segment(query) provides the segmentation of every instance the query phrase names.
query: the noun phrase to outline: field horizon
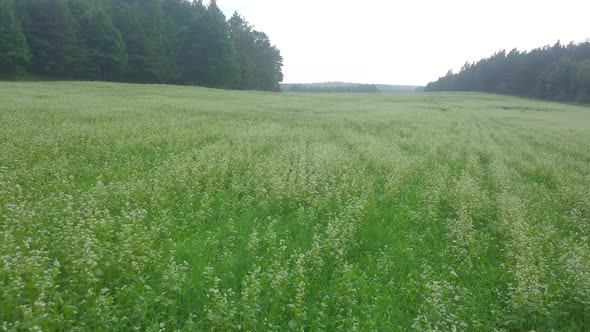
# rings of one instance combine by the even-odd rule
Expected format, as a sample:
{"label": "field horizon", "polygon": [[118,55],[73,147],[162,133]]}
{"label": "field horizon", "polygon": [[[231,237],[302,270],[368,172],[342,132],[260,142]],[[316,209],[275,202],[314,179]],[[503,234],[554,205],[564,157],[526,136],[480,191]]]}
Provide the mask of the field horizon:
{"label": "field horizon", "polygon": [[472,92],[333,94],[217,90],[190,86],[65,81],[61,82],[0,82],[0,330],[144,331],[406,331],[584,331],[590,326],[590,107]]}

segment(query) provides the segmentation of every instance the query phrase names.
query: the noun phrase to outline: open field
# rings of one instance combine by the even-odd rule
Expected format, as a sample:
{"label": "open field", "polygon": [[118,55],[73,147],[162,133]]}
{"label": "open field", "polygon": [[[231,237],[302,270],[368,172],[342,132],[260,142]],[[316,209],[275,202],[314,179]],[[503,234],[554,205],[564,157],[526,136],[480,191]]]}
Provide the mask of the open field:
{"label": "open field", "polygon": [[220,91],[186,87],[69,82],[65,83],[0,83],[0,330],[162,331],[193,330],[295,331],[498,330],[577,331],[590,330],[590,108],[482,94],[414,94],[318,95]]}

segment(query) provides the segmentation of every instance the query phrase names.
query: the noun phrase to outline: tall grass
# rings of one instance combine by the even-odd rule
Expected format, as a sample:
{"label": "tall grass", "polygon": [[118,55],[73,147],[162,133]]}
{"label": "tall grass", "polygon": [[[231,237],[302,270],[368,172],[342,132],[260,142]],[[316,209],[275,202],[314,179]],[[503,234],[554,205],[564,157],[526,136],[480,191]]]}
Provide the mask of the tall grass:
{"label": "tall grass", "polygon": [[56,83],[0,83],[0,330],[147,331],[240,330],[249,331],[534,330],[590,330],[590,108],[481,94],[310,95],[220,91],[185,87],[60,82]]}

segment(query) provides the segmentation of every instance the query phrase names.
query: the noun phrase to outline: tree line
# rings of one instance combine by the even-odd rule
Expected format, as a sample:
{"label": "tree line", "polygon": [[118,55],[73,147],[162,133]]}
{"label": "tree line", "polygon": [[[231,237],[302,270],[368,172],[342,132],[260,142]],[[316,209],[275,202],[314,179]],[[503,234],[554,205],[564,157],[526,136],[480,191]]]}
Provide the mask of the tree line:
{"label": "tree line", "polygon": [[570,43],[564,46],[559,42],[552,46],[546,46],[529,51],[521,52],[515,49],[509,52],[502,50],[489,57],[474,63],[466,63],[458,73],[449,72],[444,76],[426,86],[425,91],[476,91],[507,94],[562,101],[590,102],[590,40],[580,43]]}
{"label": "tree line", "polygon": [[284,91],[295,92],[304,92],[327,93],[375,93],[380,91],[375,84],[357,84],[335,83],[314,83],[308,84],[302,83],[304,84],[283,84],[282,87]]}
{"label": "tree line", "polygon": [[279,50],[273,45],[265,33],[255,30],[237,11],[228,21],[214,0],[207,5],[201,0],[9,0],[0,0],[0,78],[12,78],[26,76],[47,78],[116,81],[142,83],[161,83],[195,85],[218,88],[245,89],[279,91],[282,78],[282,58]]}

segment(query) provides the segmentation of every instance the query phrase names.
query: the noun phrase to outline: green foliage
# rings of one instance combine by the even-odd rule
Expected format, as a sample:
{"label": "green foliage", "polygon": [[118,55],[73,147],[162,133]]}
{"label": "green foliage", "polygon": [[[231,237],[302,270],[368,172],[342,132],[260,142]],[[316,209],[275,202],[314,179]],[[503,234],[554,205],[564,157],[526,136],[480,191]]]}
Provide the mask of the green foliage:
{"label": "green foliage", "polygon": [[249,93],[174,86],[65,82],[59,83],[0,83],[0,295],[0,325],[3,330],[91,331],[295,331],[585,331],[590,324],[590,130],[590,111],[585,107],[477,93],[402,94],[353,94]]}
{"label": "green foliage", "polygon": [[77,26],[70,12],[65,0],[43,0],[37,1],[31,0],[18,1],[18,6],[24,30],[32,56],[30,70],[34,74],[57,77],[67,77],[73,74],[78,40],[76,34]]}
{"label": "green foliage", "polygon": [[380,92],[376,84],[363,84],[327,83],[313,83],[311,84],[293,84],[283,85],[283,89],[286,91],[295,92],[306,92],[329,93],[373,93]]}
{"label": "green foliage", "polygon": [[186,43],[188,39],[187,32],[193,21],[203,15],[205,8],[201,3],[197,2],[194,3],[183,0],[165,0],[161,3],[164,16],[162,26],[162,46],[164,53],[169,61],[169,68],[165,71],[166,75],[165,82],[182,83],[188,69],[191,70],[194,64],[184,52],[189,51]]}
{"label": "green foliage", "polygon": [[239,76],[235,84],[237,88],[244,89],[276,91],[280,90],[279,82],[283,81],[282,70],[282,58],[279,51],[275,47],[271,45],[267,35],[252,28],[246,20],[236,13],[229,20],[230,37],[232,42],[233,48],[237,51],[239,62]]}
{"label": "green foliage", "polygon": [[[230,25],[214,0],[205,6],[202,1],[170,0],[24,0],[16,2],[17,15],[15,15],[12,0],[2,0],[0,11],[1,20],[0,27],[0,49],[7,49],[0,58],[0,73],[7,75],[18,70],[48,78],[73,78],[153,83],[195,84],[218,88],[256,89],[278,91],[282,75],[282,59],[278,50],[272,45],[265,34],[250,29],[246,30],[248,50],[243,50],[242,44],[232,43]],[[32,54],[30,65],[27,46]],[[19,32],[22,23],[24,35]]]}
{"label": "green foliage", "polygon": [[255,86],[262,90],[276,91],[280,90],[279,82],[283,81],[283,76],[281,70],[283,60],[277,48],[271,45],[268,37],[265,33],[258,31],[254,31],[254,44],[257,51],[254,60],[254,76]]}
{"label": "green foliage", "polygon": [[590,59],[578,62],[575,71],[575,81],[572,85],[576,88],[575,95],[578,101],[584,103],[590,103]]}
{"label": "green foliage", "polygon": [[87,64],[88,78],[99,80],[111,80],[117,77],[124,69],[127,63],[127,57],[126,46],[119,31],[115,27],[109,17],[101,6],[94,6],[82,16],[79,22],[80,26],[80,32],[83,42],[87,59]]}
{"label": "green foliage", "polygon": [[0,0],[0,77],[5,76],[14,75],[21,71],[30,62],[30,55],[27,43],[19,21],[16,17],[16,15],[12,0]]}
{"label": "green foliage", "polygon": [[138,1],[133,1],[138,8],[141,15],[141,22],[147,38],[145,45],[145,60],[144,75],[146,75],[145,81],[161,83],[166,81],[169,76],[168,72],[171,66],[172,60],[167,58],[163,46],[163,32],[164,14],[162,9],[161,0],[148,0]]}
{"label": "green foliage", "polygon": [[590,60],[590,41],[578,44],[571,43],[565,46],[558,42],[553,46],[547,46],[527,52],[521,52],[513,50],[507,54],[505,50],[498,52],[492,56],[472,64],[466,63],[456,75],[450,72],[445,76],[434,82],[428,84],[425,91],[476,91],[509,94],[565,101],[581,101],[586,100],[586,92],[589,86],[584,78],[585,74],[579,74],[580,70],[584,72],[585,65],[581,64]]}
{"label": "green foliage", "polygon": [[194,18],[183,36],[182,44],[182,60],[184,65],[187,69],[184,73],[184,80],[188,82],[211,87],[232,87],[237,79],[238,71],[236,55],[229,39],[229,28],[224,15],[213,0],[202,14]]}
{"label": "green foliage", "polygon": [[148,38],[141,22],[141,12],[138,6],[134,4],[129,4],[122,1],[114,1],[110,8],[111,15],[113,19],[113,23],[120,32],[125,42],[128,58],[127,66],[125,71],[121,76],[129,81],[136,82],[141,82],[148,81],[153,78],[147,72],[149,54],[150,48],[148,44]]}
{"label": "green foliage", "polygon": [[239,89],[254,89],[253,83],[254,77],[254,58],[255,58],[253,29],[243,17],[241,17],[237,12],[228,20],[229,28],[229,32],[233,49],[239,54],[239,76],[234,86]]}
{"label": "green foliage", "polygon": [[321,82],[319,83],[294,83],[296,84],[282,83],[280,86],[282,91],[303,92],[342,93],[361,92],[359,93],[376,92],[423,92],[424,86],[398,85],[372,84],[364,84],[345,82]]}

